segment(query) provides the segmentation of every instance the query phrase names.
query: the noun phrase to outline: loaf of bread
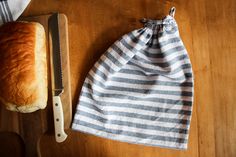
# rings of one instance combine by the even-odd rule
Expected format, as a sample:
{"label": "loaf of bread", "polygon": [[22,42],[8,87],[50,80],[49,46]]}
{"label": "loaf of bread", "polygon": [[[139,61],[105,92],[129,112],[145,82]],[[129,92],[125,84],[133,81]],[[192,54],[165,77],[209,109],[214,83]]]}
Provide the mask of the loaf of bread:
{"label": "loaf of bread", "polygon": [[46,107],[47,103],[48,92],[47,85],[47,69],[46,50],[45,31],[42,25],[38,23],[32,22],[11,22],[6,24],[5,24],[0,27],[0,99],[1,103],[5,105],[8,110],[26,113],[32,112]]}

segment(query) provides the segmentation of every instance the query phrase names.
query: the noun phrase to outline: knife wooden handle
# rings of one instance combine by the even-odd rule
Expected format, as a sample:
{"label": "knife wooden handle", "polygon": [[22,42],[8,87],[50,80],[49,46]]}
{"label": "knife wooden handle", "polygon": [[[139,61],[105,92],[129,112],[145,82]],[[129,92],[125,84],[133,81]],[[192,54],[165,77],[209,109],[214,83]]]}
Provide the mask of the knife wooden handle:
{"label": "knife wooden handle", "polygon": [[58,143],[59,141],[59,143],[64,141],[67,137],[67,135],[64,130],[64,118],[62,105],[60,96],[53,96],[53,108],[54,120],[55,134],[55,138]]}

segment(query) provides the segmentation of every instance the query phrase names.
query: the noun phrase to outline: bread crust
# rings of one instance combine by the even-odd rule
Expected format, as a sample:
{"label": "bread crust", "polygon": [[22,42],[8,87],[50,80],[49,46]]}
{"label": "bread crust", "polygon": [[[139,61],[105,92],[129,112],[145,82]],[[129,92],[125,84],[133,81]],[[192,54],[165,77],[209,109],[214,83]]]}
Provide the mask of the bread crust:
{"label": "bread crust", "polygon": [[47,70],[46,49],[45,32],[43,27],[41,24],[34,22],[10,22],[0,27],[0,101],[5,105],[8,110],[16,111],[26,113],[36,111],[36,110],[45,108],[47,103]]}

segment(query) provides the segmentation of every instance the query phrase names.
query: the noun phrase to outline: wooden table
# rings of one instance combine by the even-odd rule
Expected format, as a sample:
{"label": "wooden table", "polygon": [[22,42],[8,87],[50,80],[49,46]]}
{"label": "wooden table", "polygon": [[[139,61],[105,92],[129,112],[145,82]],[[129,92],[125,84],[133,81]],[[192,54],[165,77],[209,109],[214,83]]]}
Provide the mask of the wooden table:
{"label": "wooden table", "polygon": [[70,59],[73,107],[74,112],[82,84],[89,70],[105,50],[117,39],[122,35],[132,30],[142,26],[138,20],[144,17],[151,18],[160,18],[167,14],[170,6],[177,6],[176,17],[179,27],[181,36],[189,53],[193,66],[195,77],[195,95],[194,110],[191,125],[189,147],[187,151],[182,151],[174,150],[130,144],[109,140],[77,132],[69,131],[69,136],[67,141],[62,144],[56,144],[54,140],[54,136],[50,135],[43,139],[45,143],[43,157],[56,156],[104,157],[210,157],[236,157],[236,105],[235,101],[236,97],[236,48],[235,44],[236,36],[236,4],[235,0],[222,1],[220,0],[197,0],[193,1],[175,0],[169,0],[165,1],[159,0],[90,0],[49,0],[45,1],[37,0],[33,0],[23,14],[24,16],[46,14],[57,11],[64,13],[68,16],[69,24]]}

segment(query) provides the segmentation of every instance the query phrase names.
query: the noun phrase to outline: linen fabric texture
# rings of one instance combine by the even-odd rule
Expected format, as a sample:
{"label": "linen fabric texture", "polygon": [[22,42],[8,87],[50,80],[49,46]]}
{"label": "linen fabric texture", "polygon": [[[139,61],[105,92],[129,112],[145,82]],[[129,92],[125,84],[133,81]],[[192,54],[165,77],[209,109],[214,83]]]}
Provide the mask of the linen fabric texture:
{"label": "linen fabric texture", "polygon": [[30,0],[0,0],[0,25],[4,24],[5,23],[17,20],[17,19],[22,13],[30,2]]}
{"label": "linen fabric texture", "polygon": [[106,138],[125,142],[155,146],[177,149],[187,149],[193,101],[193,76],[191,64],[187,51],[180,37],[177,24],[174,18],[173,8],[171,14],[160,20],[145,20],[145,27],[135,30],[123,36],[112,45],[100,58],[89,72],[85,80],[81,91],[72,126],[72,129],[83,132]]}

